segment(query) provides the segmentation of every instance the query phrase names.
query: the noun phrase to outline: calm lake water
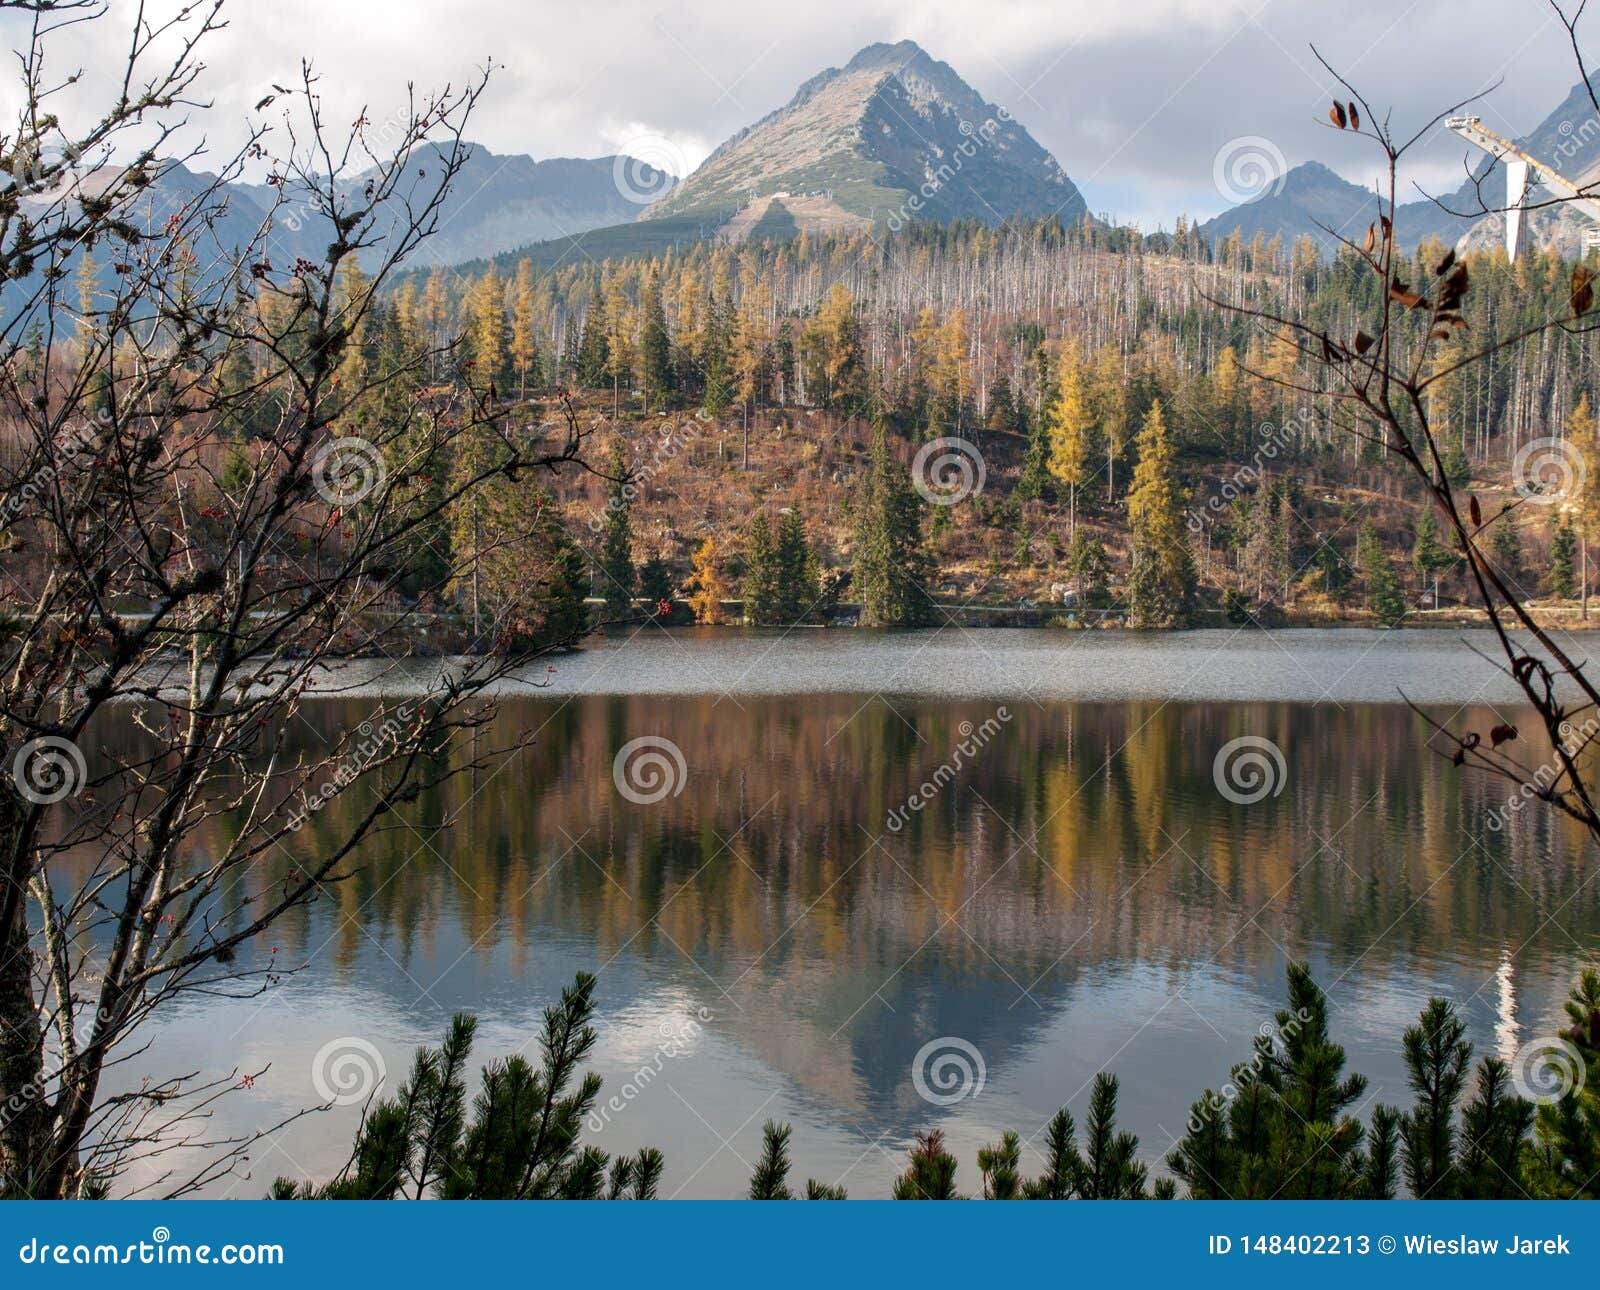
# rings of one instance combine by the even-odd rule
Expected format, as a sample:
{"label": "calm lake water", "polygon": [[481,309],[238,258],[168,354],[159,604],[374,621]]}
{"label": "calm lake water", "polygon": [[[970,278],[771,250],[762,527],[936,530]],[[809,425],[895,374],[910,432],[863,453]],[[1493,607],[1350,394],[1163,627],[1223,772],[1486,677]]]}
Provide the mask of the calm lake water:
{"label": "calm lake water", "polygon": [[[534,1046],[542,1009],[580,968],[599,973],[600,1037],[593,1063],[617,1101],[590,1139],[611,1151],[658,1145],[667,1155],[664,1195],[742,1195],[768,1117],[793,1122],[794,1178],[841,1182],[857,1197],[885,1196],[915,1129],[943,1126],[960,1158],[963,1190],[977,1189],[976,1149],[1010,1127],[1030,1138],[1062,1103],[1082,1118],[1089,1082],[1104,1067],[1122,1076],[1123,1120],[1157,1164],[1205,1086],[1217,1086],[1282,1002],[1285,961],[1309,957],[1332,999],[1335,1031],[1377,1100],[1408,1104],[1398,1036],[1433,992],[1460,1003],[1479,1049],[1506,1054],[1553,1028],[1579,964],[1594,961],[1600,917],[1595,855],[1579,832],[1540,810],[1487,827],[1506,790],[1428,753],[1425,724],[1399,701],[1401,690],[1458,730],[1516,718],[1510,686],[1456,634],[1350,632],[1123,634],[947,631],[885,638],[862,632],[684,633],[605,641],[557,664],[545,690],[505,700],[490,739],[536,733],[536,743],[498,769],[423,798],[409,824],[376,839],[337,896],[284,923],[259,949],[301,969],[256,1001],[192,1000],[163,1023],[140,1071],[272,1069],[218,1109],[223,1127],[260,1127],[320,1100],[313,1066],[333,1043],[382,1060],[392,1087],[457,1009],[479,1014],[478,1061]],[[212,1194],[260,1195],[277,1173],[323,1178],[343,1162],[360,1107],[346,1106],[293,1123]],[[678,790],[655,801],[630,801],[613,776],[619,751],[646,736],[676,748],[660,766]],[[935,1042],[984,1075],[976,1094],[947,1101],[916,1063]],[[372,707],[360,694],[311,705],[307,740],[361,723]],[[1239,738],[1264,748],[1265,791],[1243,766],[1219,789],[1217,754]],[[318,816],[294,841],[309,854],[332,820]],[[644,765],[632,796],[651,796]]]}

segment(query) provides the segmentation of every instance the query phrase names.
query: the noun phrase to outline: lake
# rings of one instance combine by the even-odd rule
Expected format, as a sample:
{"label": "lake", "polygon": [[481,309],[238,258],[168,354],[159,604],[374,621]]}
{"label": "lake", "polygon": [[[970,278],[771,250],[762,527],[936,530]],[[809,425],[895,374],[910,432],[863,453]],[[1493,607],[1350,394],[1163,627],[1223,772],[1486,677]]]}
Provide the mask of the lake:
{"label": "lake", "polygon": [[[792,1122],[793,1181],[842,1182],[854,1197],[886,1196],[914,1131],[940,1125],[960,1158],[959,1186],[977,1190],[976,1148],[1014,1127],[1028,1140],[1063,1103],[1082,1120],[1090,1081],[1104,1067],[1122,1076],[1122,1121],[1158,1165],[1203,1089],[1220,1084],[1282,1001],[1285,962],[1307,957],[1331,998],[1335,1035],[1370,1081],[1368,1099],[1409,1105],[1398,1037],[1433,992],[1460,1003],[1479,1051],[1507,1055],[1555,1026],[1579,964],[1593,961],[1600,910],[1594,852],[1581,832],[1546,810],[1502,811],[1506,788],[1427,751],[1428,730],[1401,693],[1461,731],[1517,718],[1514,688],[1473,650],[1493,648],[1483,633],[1330,631],[1140,634],[947,630],[925,633],[692,631],[609,639],[529,675],[547,688],[508,691],[486,745],[533,735],[533,744],[495,769],[424,795],[406,823],[369,843],[361,870],[328,899],[284,922],[258,949],[297,971],[256,1000],[190,999],[164,1021],[133,1071],[271,1069],[217,1108],[222,1128],[262,1127],[319,1101],[341,1052],[399,1082],[416,1044],[437,1040],[455,1010],[480,1016],[475,1062],[534,1048],[542,1010],[580,968],[599,974],[601,1112],[588,1139],[611,1151],[658,1145],[668,1157],[663,1196],[741,1196],[769,1117]],[[324,1178],[344,1161],[359,1104],[294,1121],[209,1194],[260,1196],[277,1173]],[[365,720],[372,702],[359,690],[309,705],[304,737],[312,741]],[[352,802],[342,798],[293,838],[307,855]],[[365,663],[371,688],[404,687],[406,675]]]}

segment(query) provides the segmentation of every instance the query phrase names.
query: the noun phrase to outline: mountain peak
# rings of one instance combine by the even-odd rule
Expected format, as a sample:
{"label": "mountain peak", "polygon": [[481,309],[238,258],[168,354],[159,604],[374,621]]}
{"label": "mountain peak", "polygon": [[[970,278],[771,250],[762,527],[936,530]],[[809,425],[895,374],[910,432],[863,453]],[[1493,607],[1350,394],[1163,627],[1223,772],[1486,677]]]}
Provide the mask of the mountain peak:
{"label": "mountain peak", "polygon": [[844,72],[883,69],[897,71],[912,63],[920,62],[932,65],[936,62],[914,41],[908,39],[893,43],[877,42],[864,47],[845,65]]}
{"label": "mountain peak", "polygon": [[885,221],[975,219],[995,225],[1017,214],[1077,218],[1086,210],[1082,197],[1052,156],[1003,110],[985,101],[947,64],[935,60],[913,41],[867,44],[843,68],[828,69],[802,84],[789,103],[721,144],[695,173],[647,211],[646,218],[693,216],[715,221],[727,236],[741,236],[759,227],[799,227],[831,230]]}

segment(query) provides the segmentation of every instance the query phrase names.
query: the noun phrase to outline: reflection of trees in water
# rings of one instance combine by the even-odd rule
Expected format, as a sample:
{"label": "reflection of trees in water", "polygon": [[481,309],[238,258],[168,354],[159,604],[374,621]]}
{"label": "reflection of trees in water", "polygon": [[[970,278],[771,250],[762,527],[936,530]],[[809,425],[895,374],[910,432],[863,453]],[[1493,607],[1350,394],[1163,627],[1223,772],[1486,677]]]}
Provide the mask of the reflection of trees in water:
{"label": "reflection of trees in water", "polygon": [[[336,934],[344,964],[359,954],[361,925],[407,947],[450,926],[468,940],[519,942],[547,923],[587,932],[604,954],[627,942],[641,954],[662,949],[649,919],[689,953],[773,973],[796,956],[867,960],[932,937],[938,957],[967,971],[994,970],[948,919],[954,918],[1013,974],[1046,967],[1070,944],[1076,959],[1258,951],[1252,913],[1273,932],[1360,951],[1393,923],[1398,929],[1372,951],[1381,961],[1399,950],[1393,936],[1496,942],[1529,931],[1571,896],[1564,919],[1594,911],[1595,895],[1581,891],[1580,836],[1549,812],[1525,811],[1499,834],[1484,827],[1498,790],[1420,752],[1418,722],[1401,707],[1132,704],[1112,706],[1011,705],[1012,719],[898,833],[885,828],[886,816],[950,759],[965,722],[981,725],[992,706],[835,698],[714,700],[710,697],[588,699],[510,703],[478,738],[486,746],[533,728],[539,741],[498,768],[430,790],[365,850],[364,865],[301,921],[302,936]],[[1281,795],[1244,807],[1223,800],[1211,779],[1215,750],[1241,733],[1267,737],[1282,749],[1289,772]],[[648,733],[672,739],[690,770],[681,793],[649,806],[629,803],[614,788],[611,759],[626,741]],[[356,704],[309,705],[306,720],[333,730],[361,717]],[[315,816],[293,842],[310,852],[336,821]],[[278,880],[291,858],[266,857],[258,881]],[[340,798],[329,811],[358,811],[360,802]]]}
{"label": "reflection of trees in water", "polygon": [[[1012,717],[898,833],[884,822],[994,710],[992,705],[826,699],[633,698],[510,702],[478,737],[478,752],[534,730],[538,740],[499,767],[431,789],[367,845],[358,868],[313,909],[296,911],[272,933],[283,963],[314,956],[314,972],[413,997],[397,968],[427,958],[434,973],[457,959],[520,976],[527,955],[556,931],[590,947],[572,967],[596,967],[620,951],[677,973],[701,991],[727,1033],[825,1102],[859,1109],[899,1095],[906,1058],[928,1034],[964,1034],[996,1064],[1046,1020],[1021,989],[1047,1010],[1064,1002],[1084,969],[1144,962],[1178,975],[1209,961],[1244,972],[1318,945],[1335,973],[1359,959],[1363,980],[1387,978],[1419,955],[1459,958],[1492,977],[1503,944],[1564,958],[1597,912],[1578,829],[1549,811],[1523,811],[1503,833],[1484,827],[1500,790],[1420,751],[1419,723],[1404,708],[1253,704],[1008,705]],[[1213,757],[1225,742],[1248,733],[1273,740],[1288,766],[1283,792],[1248,807],[1228,803],[1213,784]],[[672,739],[689,768],[681,794],[638,806],[616,792],[611,762],[623,744],[646,734]],[[361,703],[309,704],[300,737],[310,742],[365,719]],[[314,815],[292,844],[307,856],[336,833],[337,818]],[[251,881],[281,883],[295,856],[265,855]],[[355,796],[336,799],[329,813],[360,810]],[[1486,713],[1457,721],[1487,727]]]}

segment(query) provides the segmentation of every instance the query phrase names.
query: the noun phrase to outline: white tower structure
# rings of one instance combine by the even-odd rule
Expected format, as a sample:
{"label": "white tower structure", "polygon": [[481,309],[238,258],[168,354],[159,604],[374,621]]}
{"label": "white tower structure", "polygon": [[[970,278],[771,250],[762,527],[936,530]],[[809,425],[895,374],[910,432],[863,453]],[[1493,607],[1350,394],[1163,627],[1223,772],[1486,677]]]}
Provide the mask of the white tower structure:
{"label": "white tower structure", "polygon": [[[1552,166],[1527,153],[1505,138],[1484,126],[1477,115],[1449,117],[1445,123],[1450,130],[1503,164],[1506,173],[1507,187],[1505,206],[1507,256],[1514,262],[1519,248],[1528,196],[1533,187],[1541,185],[1600,225],[1600,198],[1587,195]],[[1584,232],[1584,249],[1600,246],[1600,227]]]}

